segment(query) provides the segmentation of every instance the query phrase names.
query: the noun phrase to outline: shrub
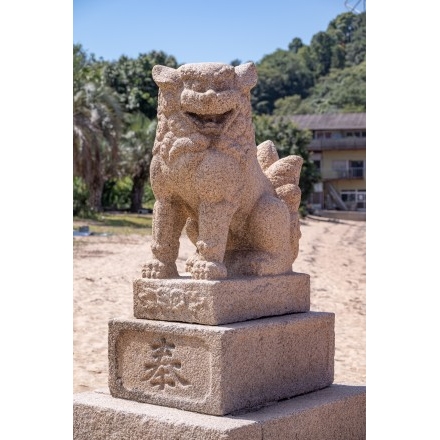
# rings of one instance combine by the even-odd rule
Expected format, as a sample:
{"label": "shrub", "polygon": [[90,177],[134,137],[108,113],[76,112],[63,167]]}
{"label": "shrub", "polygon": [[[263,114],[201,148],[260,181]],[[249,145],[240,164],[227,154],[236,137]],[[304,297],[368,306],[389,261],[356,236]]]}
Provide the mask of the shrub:
{"label": "shrub", "polygon": [[119,179],[110,179],[105,182],[102,195],[102,205],[105,210],[125,210],[129,208],[131,201],[130,196],[133,183],[130,177],[126,177]]}
{"label": "shrub", "polygon": [[89,191],[85,182],[81,177],[73,177],[73,215],[80,217],[92,217],[92,211],[88,203]]}

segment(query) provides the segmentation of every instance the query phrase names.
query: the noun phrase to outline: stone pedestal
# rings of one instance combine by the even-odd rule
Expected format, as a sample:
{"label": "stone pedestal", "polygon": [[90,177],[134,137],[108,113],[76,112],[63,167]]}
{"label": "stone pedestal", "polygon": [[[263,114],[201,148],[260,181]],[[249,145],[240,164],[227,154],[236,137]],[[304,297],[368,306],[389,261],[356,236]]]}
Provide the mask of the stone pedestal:
{"label": "stone pedestal", "polygon": [[134,317],[142,319],[155,319],[167,321],[174,321],[212,325],[217,325],[244,321],[261,317],[282,315],[290,313],[306,312],[310,311],[310,278],[308,274],[294,273],[272,276],[250,277],[221,280],[194,280],[188,277],[161,280],[141,278],[134,281],[133,288]]}
{"label": "stone pedestal", "polygon": [[335,341],[334,336],[334,313],[310,312],[310,284],[308,275],[291,273],[287,275],[233,279],[221,281],[197,281],[186,278],[165,280],[137,279],[133,283],[134,318],[111,319],[109,323],[109,391],[77,394],[74,399],[74,440],[111,440],[210,439],[337,440],[360,440],[365,438],[365,387],[333,385]]}
{"label": "stone pedestal", "polygon": [[228,440],[361,440],[366,438],[366,398],[365,387],[359,386],[333,385],[324,389],[272,404],[261,409],[240,414],[221,417],[115,398],[105,390],[78,394],[74,396],[74,440]]}
{"label": "stone pedestal", "polygon": [[320,389],[332,384],[334,369],[334,314],[309,312],[219,326],[211,326],[132,319],[112,320],[109,324],[109,388],[114,397],[167,406],[214,415],[222,415]]}

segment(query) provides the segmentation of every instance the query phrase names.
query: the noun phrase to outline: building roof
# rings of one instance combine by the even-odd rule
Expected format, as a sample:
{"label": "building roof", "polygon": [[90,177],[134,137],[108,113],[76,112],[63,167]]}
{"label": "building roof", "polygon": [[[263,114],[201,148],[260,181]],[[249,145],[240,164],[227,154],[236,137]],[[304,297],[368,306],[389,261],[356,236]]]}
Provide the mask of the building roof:
{"label": "building roof", "polygon": [[333,114],[313,114],[293,115],[288,117],[297,124],[300,129],[321,130],[338,130],[357,129],[366,130],[366,113],[335,113]]}

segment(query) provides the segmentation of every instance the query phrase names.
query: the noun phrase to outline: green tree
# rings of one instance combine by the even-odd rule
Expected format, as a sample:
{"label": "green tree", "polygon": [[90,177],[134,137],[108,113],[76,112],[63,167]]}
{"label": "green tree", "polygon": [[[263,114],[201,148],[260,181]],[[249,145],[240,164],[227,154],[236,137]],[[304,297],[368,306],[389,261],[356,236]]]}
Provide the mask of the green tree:
{"label": "green tree", "polygon": [[299,49],[301,49],[304,45],[301,39],[297,37],[295,37],[289,44],[288,46],[289,50],[293,52],[294,54],[298,53]]}
{"label": "green tree", "polygon": [[296,114],[301,105],[302,101],[301,96],[297,95],[293,95],[291,96],[287,96],[279,99],[275,101],[273,115],[280,116],[284,116]]}
{"label": "green tree", "polygon": [[312,133],[308,130],[302,130],[294,123],[286,117],[277,117],[266,115],[255,115],[253,119],[255,132],[255,136],[257,145],[267,140],[274,142],[280,158],[282,158],[292,154],[297,155],[302,157],[304,161],[301,172],[299,185],[302,193],[301,204],[305,206],[310,195],[313,191],[313,185],[319,181],[319,174],[313,162],[311,161],[309,152],[307,148],[312,138]]}
{"label": "green tree", "polygon": [[363,63],[366,59],[366,14],[364,11],[363,13],[356,15],[353,21],[353,29],[350,41],[346,45],[346,66],[352,66],[357,65]]}
{"label": "green tree", "polygon": [[73,92],[74,94],[80,90],[86,82],[92,81],[92,78],[97,77],[94,74],[95,71],[93,67],[94,61],[95,61],[93,55],[89,55],[80,44],[73,44]]}
{"label": "green tree", "polygon": [[126,115],[127,128],[121,139],[122,165],[125,174],[129,175],[133,183],[130,196],[131,203],[130,208],[130,212],[139,212],[142,208],[142,204],[144,196],[145,186],[149,179],[149,174],[153,148],[157,124],[157,119],[150,120],[143,114],[139,112],[138,113]]}
{"label": "green tree", "polygon": [[111,63],[104,69],[103,74],[105,83],[114,90],[117,94],[124,112],[133,113],[141,112],[149,119],[156,117],[157,111],[157,106],[158,88],[152,77],[152,68],[157,64],[164,65],[175,68],[178,66],[175,58],[161,51],[152,51],[146,54],[141,54],[135,59],[124,56],[122,56],[116,61]]}
{"label": "green tree", "polygon": [[253,110],[258,114],[271,114],[274,108],[274,104],[277,99],[290,95],[298,95],[302,97],[307,96],[307,91],[314,83],[313,74],[305,65],[301,57],[291,51],[277,49],[274,53],[267,55],[256,65],[258,74],[258,82],[251,95]]}
{"label": "green tree", "polygon": [[81,177],[87,186],[89,197],[89,205],[92,211],[102,211],[101,197],[105,179],[115,174],[118,154],[118,140],[120,133],[122,115],[117,98],[112,90],[102,84],[98,70],[94,70],[93,63],[81,48],[74,46],[74,66],[76,70],[74,77],[73,102],[73,177]]}
{"label": "green tree", "polygon": [[128,176],[124,176],[119,178],[115,177],[109,179],[105,181],[103,188],[102,199],[101,197],[103,208],[105,209],[118,210],[125,209],[129,208],[130,204],[130,197],[132,189],[133,184],[131,178]]}
{"label": "green tree", "polygon": [[[326,31],[320,31],[313,36],[309,46],[303,44],[300,38],[293,38],[288,47],[288,51],[278,49],[262,58],[257,65],[259,80],[251,95],[253,111],[257,114],[270,114],[279,115],[336,111],[364,111],[365,80],[358,69],[342,73],[346,69],[365,63],[366,45],[366,13],[356,14],[348,12],[339,15],[329,23]],[[339,81],[344,77],[344,87],[348,84],[348,88],[344,93],[339,84],[331,84],[332,81]]]}
{"label": "green tree", "polygon": [[311,89],[310,96],[300,102],[302,103],[295,110],[295,114],[308,113],[354,112],[366,112],[366,62],[360,64],[342,69],[335,69],[331,70],[330,74],[319,79],[315,86]]}
{"label": "green tree", "polygon": [[339,15],[328,24],[327,33],[333,37],[336,43],[334,49],[333,58],[337,57],[339,52],[341,59],[337,62],[332,63],[332,68],[342,68],[346,66],[351,66],[359,64],[365,61],[366,47],[366,13],[356,14],[348,12]]}
{"label": "green tree", "polygon": [[336,43],[335,38],[327,32],[319,32],[313,36],[310,45],[310,49],[314,63],[314,69],[316,77],[324,76],[328,74],[332,66],[332,62],[334,50],[334,47]]}

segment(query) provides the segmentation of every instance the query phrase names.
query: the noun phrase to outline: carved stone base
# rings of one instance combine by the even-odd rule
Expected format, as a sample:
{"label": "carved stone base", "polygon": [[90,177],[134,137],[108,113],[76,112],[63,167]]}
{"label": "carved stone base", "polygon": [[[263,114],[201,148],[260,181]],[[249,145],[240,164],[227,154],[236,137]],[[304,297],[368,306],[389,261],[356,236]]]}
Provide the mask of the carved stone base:
{"label": "carved stone base", "polygon": [[256,411],[233,416],[220,417],[189,412],[176,409],[124,400],[111,397],[106,390],[74,394],[74,421],[73,440],[80,440],[203,440],[254,440],[258,439],[271,440],[364,440],[366,436],[366,390],[364,386],[333,385],[325,389],[273,404]]}
{"label": "carved stone base", "polygon": [[294,273],[272,276],[235,278],[223,280],[194,280],[188,277],[181,277],[177,279],[149,279],[143,278],[135,280],[133,285],[134,307],[134,317],[142,319],[150,319],[217,325],[244,321],[261,317],[281,315],[291,313],[306,312],[310,311],[310,277],[307,273]]}
{"label": "carved stone base", "polygon": [[223,415],[327,387],[332,384],[334,377],[334,313],[309,312],[261,319],[219,326],[214,326],[133,319],[114,319],[109,322],[109,385],[112,396],[142,402],[156,404],[215,415]]}

